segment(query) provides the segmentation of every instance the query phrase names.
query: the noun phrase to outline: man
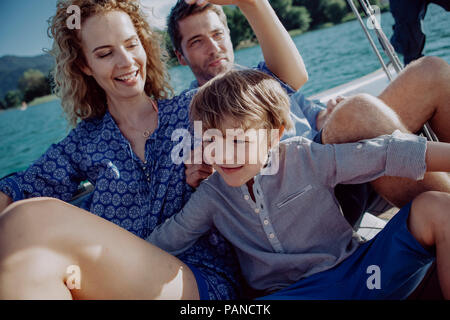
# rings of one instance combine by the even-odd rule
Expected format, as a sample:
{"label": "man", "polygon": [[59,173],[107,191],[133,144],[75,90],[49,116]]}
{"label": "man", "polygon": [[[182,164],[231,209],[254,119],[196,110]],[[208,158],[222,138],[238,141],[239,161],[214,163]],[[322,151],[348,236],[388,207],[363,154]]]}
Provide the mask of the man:
{"label": "man", "polygon": [[[307,100],[299,92],[293,96],[291,109],[294,113],[294,122],[305,124],[317,142],[328,143],[343,143],[369,138],[392,132],[396,129],[412,132],[418,132],[424,123],[428,121],[440,140],[446,142],[450,142],[450,104],[450,66],[440,58],[428,57],[420,60],[410,66],[376,98],[368,95],[359,95],[345,99],[340,98],[328,103],[329,108],[325,109]],[[222,11],[218,12],[212,4],[201,7],[191,7],[183,1],[178,1],[168,18],[168,29],[179,64],[189,65],[196,79],[191,85],[190,89],[196,88],[215,76],[233,67],[234,63],[234,56],[225,16]],[[366,185],[353,187],[351,191],[335,189],[344,212],[351,223],[355,223],[362,212],[369,209],[370,202],[376,198],[372,188],[395,206],[402,207],[417,195],[428,190],[434,190],[450,192],[450,179],[446,174],[434,173],[427,174],[422,181],[415,182],[402,178],[383,177],[372,182],[370,186]],[[186,174],[188,183],[195,187],[212,172],[210,166],[204,165],[187,165]],[[281,62],[290,61],[279,55],[279,46],[272,46],[270,53],[276,55]],[[242,10],[252,26],[254,22],[242,6]],[[283,78],[268,65],[273,73],[286,82],[288,78]],[[209,1],[220,4],[229,4],[231,1]],[[266,59],[265,43],[260,41],[261,46]],[[297,131],[297,136],[306,133]],[[257,22],[265,24],[268,20]],[[355,205],[360,208],[354,210]]]}
{"label": "man", "polygon": [[394,33],[391,38],[391,41],[396,51],[404,56],[404,64],[406,65],[415,60],[423,56],[422,52],[425,45],[426,37],[422,29],[422,24],[429,4],[433,3],[443,7],[446,11],[450,11],[450,1],[446,0],[390,0],[390,9],[395,21],[393,28]]}

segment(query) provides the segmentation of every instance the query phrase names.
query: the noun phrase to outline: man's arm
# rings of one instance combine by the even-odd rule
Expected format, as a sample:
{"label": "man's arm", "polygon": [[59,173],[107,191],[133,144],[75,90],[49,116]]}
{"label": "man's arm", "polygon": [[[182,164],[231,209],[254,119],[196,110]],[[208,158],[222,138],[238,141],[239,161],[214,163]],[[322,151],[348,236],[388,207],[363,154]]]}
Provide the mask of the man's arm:
{"label": "man's arm", "polygon": [[[281,80],[295,90],[297,90],[305,84],[309,78],[302,58],[291,38],[267,0],[209,0],[208,2],[219,5],[237,5],[247,19],[255,34],[261,47],[267,67],[274,74]],[[206,2],[201,0],[187,0],[186,2],[191,4],[196,2],[200,5]]]}
{"label": "man's arm", "polygon": [[258,40],[262,50],[267,67],[281,80],[296,90],[300,89],[308,80],[308,75],[302,58],[297,48],[291,38],[267,0],[241,0],[239,1],[233,1],[241,10],[246,17],[254,32]]}
{"label": "man's arm", "polygon": [[13,202],[11,198],[2,192],[0,190],[0,213],[3,212],[6,207]]}

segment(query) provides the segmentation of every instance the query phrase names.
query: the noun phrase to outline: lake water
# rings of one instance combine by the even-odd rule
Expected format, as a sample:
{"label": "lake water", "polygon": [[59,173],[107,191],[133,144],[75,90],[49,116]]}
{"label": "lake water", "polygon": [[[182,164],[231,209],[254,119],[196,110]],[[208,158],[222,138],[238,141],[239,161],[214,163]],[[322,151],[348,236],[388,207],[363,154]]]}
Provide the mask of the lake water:
{"label": "lake water", "polygon": [[[295,43],[301,52],[309,73],[309,81],[301,90],[308,96],[344,83],[362,76],[380,68],[379,62],[372,51],[358,22],[356,20],[329,28],[310,32],[293,38]],[[69,128],[63,116],[59,101],[53,101],[21,111],[17,109],[0,112],[0,177],[13,172],[24,169],[40,156],[51,144],[57,142],[67,135]],[[427,36],[427,41],[424,53],[441,57],[450,63],[450,14],[435,5],[430,5],[424,24],[424,29]],[[180,66],[170,69],[171,82],[177,94],[184,89],[194,78],[188,67]],[[236,51],[236,63],[246,66],[255,66],[262,58],[261,47],[257,46]],[[393,20],[389,12],[381,15],[381,24],[387,36],[391,37]]]}

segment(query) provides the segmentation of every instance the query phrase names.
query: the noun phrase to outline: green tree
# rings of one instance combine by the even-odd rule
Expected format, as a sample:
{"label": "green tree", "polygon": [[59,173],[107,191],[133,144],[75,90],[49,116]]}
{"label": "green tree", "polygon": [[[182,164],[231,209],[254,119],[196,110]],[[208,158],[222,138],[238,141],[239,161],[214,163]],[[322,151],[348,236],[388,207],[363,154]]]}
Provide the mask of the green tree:
{"label": "green tree", "polygon": [[11,90],[7,92],[4,98],[6,106],[6,108],[9,108],[17,106],[21,104],[22,98],[21,92],[17,90]]}
{"label": "green tree", "polygon": [[326,20],[335,24],[340,23],[345,16],[348,12],[347,4],[345,0],[328,0],[324,8],[324,13]]}
{"label": "green tree", "polygon": [[315,27],[326,22],[326,16],[325,18],[324,10],[327,4],[328,0],[293,0],[293,5],[296,6],[304,6],[308,11],[310,15],[311,19],[311,27]]}
{"label": "green tree", "polygon": [[23,75],[18,82],[18,87],[22,94],[25,102],[29,102],[35,98],[38,97],[50,94],[51,92],[49,81],[41,71],[33,69],[28,69],[30,70],[25,71]]}
{"label": "green tree", "polygon": [[228,7],[224,7],[224,11],[227,17],[227,21],[233,46],[236,48],[242,41],[247,40],[254,40],[255,36],[247,20],[240,10],[235,7],[230,7],[226,6]]}
{"label": "green tree", "polygon": [[0,109],[6,109],[6,106],[2,99],[0,99]]}
{"label": "green tree", "polygon": [[287,30],[298,29],[304,32],[308,30],[310,26],[311,19],[310,15],[308,11],[305,7],[301,6],[294,6],[288,11],[284,20],[284,25]]}

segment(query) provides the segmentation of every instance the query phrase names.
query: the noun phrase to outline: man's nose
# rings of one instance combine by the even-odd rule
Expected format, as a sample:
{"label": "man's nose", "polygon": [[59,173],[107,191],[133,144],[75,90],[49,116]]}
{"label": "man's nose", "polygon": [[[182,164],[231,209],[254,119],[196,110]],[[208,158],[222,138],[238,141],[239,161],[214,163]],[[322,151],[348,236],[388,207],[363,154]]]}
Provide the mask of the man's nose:
{"label": "man's nose", "polygon": [[221,50],[220,43],[217,41],[211,38],[209,38],[207,44],[207,46],[208,54],[220,52]]}

